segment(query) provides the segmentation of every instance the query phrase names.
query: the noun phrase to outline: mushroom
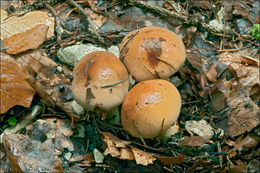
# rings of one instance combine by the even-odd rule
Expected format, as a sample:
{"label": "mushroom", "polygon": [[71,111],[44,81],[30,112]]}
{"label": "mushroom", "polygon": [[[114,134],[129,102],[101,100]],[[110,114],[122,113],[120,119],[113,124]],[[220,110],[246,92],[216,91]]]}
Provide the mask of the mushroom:
{"label": "mushroom", "polygon": [[171,126],[175,123],[179,115],[181,107],[181,98],[179,93],[175,86],[171,83],[165,80],[159,79],[149,80],[143,81],[134,86],[129,92],[125,98],[121,110],[121,120],[124,130],[132,136],[140,138],[153,138],[157,137],[161,135]]}
{"label": "mushroom", "polygon": [[180,69],[183,65],[186,58],[185,48],[183,42],[178,36],[178,35],[171,31],[160,27],[150,26],[152,27],[147,27],[137,30],[135,30],[127,34],[122,41],[120,47],[120,60],[124,63],[130,74],[134,77],[136,81],[143,81],[143,80],[160,78],[165,79],[172,75]]}
{"label": "mushroom", "polygon": [[86,55],[78,62],[74,68],[73,73],[72,92],[74,100],[77,102],[87,110],[93,110],[96,108],[103,111],[107,111],[114,108],[122,103],[128,91],[129,86],[129,82],[128,73],[124,65],[116,56],[111,53],[102,51],[96,51]]}

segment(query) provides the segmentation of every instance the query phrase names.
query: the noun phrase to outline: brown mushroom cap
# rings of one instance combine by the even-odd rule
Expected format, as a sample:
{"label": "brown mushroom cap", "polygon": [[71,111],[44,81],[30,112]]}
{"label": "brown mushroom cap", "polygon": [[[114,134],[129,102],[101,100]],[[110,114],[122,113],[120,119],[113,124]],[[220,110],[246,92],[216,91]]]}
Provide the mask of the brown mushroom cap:
{"label": "brown mushroom cap", "polygon": [[147,80],[139,83],[132,88],[127,95],[123,103],[121,111],[121,120],[123,128],[131,135],[135,137],[140,137],[140,135],[144,138],[154,138],[160,135],[172,125],[177,119],[179,115],[181,107],[181,98],[179,93],[175,86],[171,83],[165,80],[159,79],[152,80]]}
{"label": "brown mushroom cap", "polygon": [[[88,54],[80,60],[74,68],[73,72],[72,93],[75,100],[82,106],[87,110],[93,110],[94,108],[98,108],[105,111],[109,110],[121,104],[126,95],[128,91],[129,86],[128,73],[125,67],[121,61],[114,55],[108,52],[100,51],[96,51]],[[115,84],[121,81],[124,81],[114,86],[103,87],[110,84]]]}
{"label": "brown mushroom cap", "polygon": [[143,80],[159,78],[165,79],[172,75],[180,69],[183,65],[186,58],[185,48],[183,42],[178,36],[178,35],[171,31],[163,28],[151,26],[152,27],[147,27],[137,30],[131,32],[127,34],[121,43],[120,48],[120,57],[121,61],[125,64],[130,74],[138,81],[143,81]]}

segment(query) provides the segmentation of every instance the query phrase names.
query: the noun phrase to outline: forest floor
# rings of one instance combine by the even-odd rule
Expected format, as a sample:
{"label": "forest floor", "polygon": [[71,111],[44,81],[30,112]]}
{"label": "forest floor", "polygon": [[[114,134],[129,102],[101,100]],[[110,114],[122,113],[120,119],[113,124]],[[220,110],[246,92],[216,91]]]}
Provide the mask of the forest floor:
{"label": "forest floor", "polygon": [[[259,63],[260,13],[258,0],[236,0],[232,1],[208,0],[193,1],[187,0],[162,0],[158,1],[120,0],[66,0],[11,0],[7,1],[1,0],[1,74],[0,147],[0,172],[139,172],[241,172],[260,172],[260,127],[260,115],[259,106],[260,94]],[[182,106],[178,120],[165,135],[152,139],[135,138],[126,133],[120,122],[121,105],[106,113],[106,118],[100,116],[100,111],[86,111],[73,100],[71,88],[73,68],[80,58],[93,51],[108,51],[119,57],[121,53],[119,49],[122,40],[129,32],[148,26],[157,26],[175,32],[182,40],[186,49],[186,59],[182,68],[167,80],[176,86],[181,96]],[[137,82],[132,79],[130,83],[131,89]]]}

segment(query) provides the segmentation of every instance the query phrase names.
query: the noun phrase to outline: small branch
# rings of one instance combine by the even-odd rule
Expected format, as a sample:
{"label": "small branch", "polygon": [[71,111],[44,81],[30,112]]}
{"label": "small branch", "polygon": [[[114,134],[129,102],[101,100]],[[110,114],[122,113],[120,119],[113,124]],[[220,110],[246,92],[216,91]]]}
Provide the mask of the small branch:
{"label": "small branch", "polygon": [[61,41],[61,37],[62,31],[61,22],[60,18],[59,18],[57,13],[56,12],[52,7],[52,6],[47,3],[47,1],[44,1],[44,4],[49,11],[51,12],[55,19],[55,27],[57,34],[57,41],[59,42]]}
{"label": "small branch", "polygon": [[[220,33],[225,32],[216,28],[211,26],[204,22],[190,16],[186,16],[178,12],[168,10],[160,7],[148,1],[132,0],[127,0],[130,2],[134,4],[135,5],[141,6],[149,9],[159,13],[165,15],[182,20],[183,22],[187,24],[196,26],[198,25],[207,30],[210,32]],[[225,31],[227,32],[229,32],[230,31]]]}
{"label": "small branch", "polygon": [[96,30],[92,22],[92,20],[89,16],[80,5],[79,5],[73,0],[68,0],[68,2],[72,5],[78,9],[76,10],[78,10],[86,17],[89,24],[91,28],[89,31],[95,35],[96,35],[99,40],[104,44],[105,44],[105,41],[104,40]]}
{"label": "small branch", "polygon": [[11,11],[9,10],[7,10],[9,14],[15,13],[18,12],[28,12],[41,9],[45,8],[45,6],[44,2],[46,1],[47,3],[51,5],[55,5],[61,2],[65,2],[62,0],[46,0],[43,2],[44,1],[37,1],[34,3],[30,5],[29,4],[27,5],[20,6]]}
{"label": "small branch", "polygon": [[[220,155],[218,155],[219,159],[220,168],[224,167],[223,166],[222,162],[223,164],[223,157],[220,153]],[[222,151],[219,141],[217,143],[218,152],[221,153]]]}

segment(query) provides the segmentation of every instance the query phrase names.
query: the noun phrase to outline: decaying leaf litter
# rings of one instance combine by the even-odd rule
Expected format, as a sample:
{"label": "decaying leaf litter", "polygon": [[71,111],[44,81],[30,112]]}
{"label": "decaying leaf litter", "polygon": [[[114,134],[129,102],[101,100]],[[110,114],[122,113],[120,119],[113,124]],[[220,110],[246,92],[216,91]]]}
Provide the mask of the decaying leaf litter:
{"label": "decaying leaf litter", "polygon": [[[6,172],[11,171],[28,172],[37,170],[54,172],[75,171],[83,172],[89,171],[150,172],[259,172],[259,93],[259,43],[257,39],[257,31],[251,31],[260,24],[259,9],[259,1],[254,0],[240,1],[216,1],[204,0],[197,3],[190,1],[140,1],[130,0],[125,2],[119,1],[50,1],[3,1],[1,8],[1,92],[1,171]],[[88,53],[101,50],[110,52],[119,57],[119,45],[125,35],[133,30],[152,25],[167,28],[180,36],[185,45],[187,58],[183,67],[169,79],[179,90],[182,100],[182,109],[178,120],[167,135],[161,138],[141,140],[130,136],[123,130],[120,120],[120,106],[108,112],[105,120],[100,119],[97,112],[87,112],[74,101],[71,93],[72,69],[79,59]],[[7,120],[14,117],[18,120],[17,124],[12,126]],[[131,87],[136,83],[130,81]],[[27,148],[28,143],[33,144]]]}

